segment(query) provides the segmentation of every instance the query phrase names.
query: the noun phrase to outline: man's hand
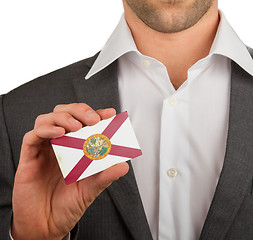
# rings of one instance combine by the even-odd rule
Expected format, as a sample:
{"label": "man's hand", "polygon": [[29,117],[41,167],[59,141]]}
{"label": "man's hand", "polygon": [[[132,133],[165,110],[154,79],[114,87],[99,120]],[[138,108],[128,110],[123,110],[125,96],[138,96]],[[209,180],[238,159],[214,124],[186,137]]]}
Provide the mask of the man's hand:
{"label": "man's hand", "polygon": [[36,119],[34,129],[24,136],[19,164],[15,178],[13,194],[13,212],[12,235],[15,240],[24,239],[51,239],[62,239],[75,225],[82,216],[85,211],[100,193],[114,181],[124,175],[128,172],[128,163],[122,163],[114,166],[104,171],[67,186],[64,181],[51,146],[49,140],[63,135],[67,132],[71,132],[79,130],[84,125],[93,125],[104,119],[112,117],[115,113],[115,109],[107,109],[94,111],[87,104],[75,103],[77,104],[61,105],[56,106],[52,113],[41,115]]}

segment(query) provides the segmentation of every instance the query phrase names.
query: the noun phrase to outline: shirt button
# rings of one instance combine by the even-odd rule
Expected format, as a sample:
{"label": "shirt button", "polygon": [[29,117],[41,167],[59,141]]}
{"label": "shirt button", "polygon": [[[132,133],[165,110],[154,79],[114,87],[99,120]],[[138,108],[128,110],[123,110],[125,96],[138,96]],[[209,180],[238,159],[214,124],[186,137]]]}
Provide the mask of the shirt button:
{"label": "shirt button", "polygon": [[145,67],[150,67],[151,66],[151,62],[149,60],[145,59],[142,61],[142,65]]}
{"label": "shirt button", "polygon": [[167,173],[168,176],[173,178],[177,176],[178,173],[176,169],[172,168],[168,170]]}
{"label": "shirt button", "polygon": [[174,107],[175,106],[177,105],[177,100],[174,98],[169,98],[168,101],[169,105]]}

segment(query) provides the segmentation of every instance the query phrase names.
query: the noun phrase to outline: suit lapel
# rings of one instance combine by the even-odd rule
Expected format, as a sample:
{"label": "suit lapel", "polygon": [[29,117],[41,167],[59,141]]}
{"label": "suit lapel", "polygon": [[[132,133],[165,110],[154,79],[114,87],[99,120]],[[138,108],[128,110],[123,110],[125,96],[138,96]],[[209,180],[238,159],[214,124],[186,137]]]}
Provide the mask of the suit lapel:
{"label": "suit lapel", "polygon": [[[115,63],[110,65],[103,70],[93,76],[89,79],[85,81],[85,75],[83,75],[78,78],[73,80],[73,83],[78,102],[85,103],[92,107],[93,109],[108,108],[114,107],[118,114],[120,110],[119,99],[118,87],[117,74],[117,64]],[[93,58],[90,62],[91,65],[93,61]]]}
{"label": "suit lapel", "polygon": [[232,72],[229,121],[229,126],[226,153],[224,163],[218,184],[202,231],[200,239],[202,240],[225,239],[226,234],[234,219],[247,192],[252,179],[253,165],[252,157],[253,153],[253,130],[252,112],[253,96],[253,77],[239,67],[236,63],[232,62]]}
{"label": "suit lapel", "polygon": [[133,171],[130,161],[129,160],[130,168],[129,173],[124,177],[121,178],[117,181],[112,184],[108,189],[113,200],[120,213],[132,235],[134,239],[139,240],[152,240],[151,232],[148,225],[140,196]]}
{"label": "suit lapel", "polygon": [[[127,175],[114,182],[107,190],[111,196],[113,201],[125,223],[135,240],[152,240],[152,238],[143,207],[133,171],[130,161],[129,160],[130,169]],[[119,95],[118,87],[117,70],[117,62],[115,62],[104,69],[87,80],[84,79],[85,75],[81,76],[73,81],[74,88],[77,96],[77,101],[85,103],[95,109],[114,107],[119,114],[120,110]],[[89,69],[96,57],[96,56],[89,60]]]}

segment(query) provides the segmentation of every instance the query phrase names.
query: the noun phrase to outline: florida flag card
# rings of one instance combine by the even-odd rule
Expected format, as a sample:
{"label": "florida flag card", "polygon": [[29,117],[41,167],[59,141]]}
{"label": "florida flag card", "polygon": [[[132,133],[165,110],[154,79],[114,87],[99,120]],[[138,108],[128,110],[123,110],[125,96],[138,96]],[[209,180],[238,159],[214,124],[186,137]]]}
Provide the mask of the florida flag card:
{"label": "florida flag card", "polygon": [[93,126],[87,126],[75,132],[68,133],[61,137],[50,140],[64,178],[66,183],[69,184],[80,180],[104,170],[115,164],[140,156],[142,153],[138,143],[127,112],[123,112],[109,119],[103,120]]}

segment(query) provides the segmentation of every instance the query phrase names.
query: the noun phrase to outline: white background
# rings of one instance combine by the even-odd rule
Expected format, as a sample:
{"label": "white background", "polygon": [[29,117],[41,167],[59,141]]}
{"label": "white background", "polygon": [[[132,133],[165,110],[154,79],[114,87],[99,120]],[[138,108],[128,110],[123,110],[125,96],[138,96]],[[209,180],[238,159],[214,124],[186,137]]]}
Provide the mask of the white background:
{"label": "white background", "polygon": [[[37,77],[92,55],[101,49],[115,27],[123,11],[123,8],[121,0],[49,0],[0,0],[0,94],[5,93],[22,84]],[[237,33],[246,44],[253,47],[253,17],[252,13],[253,5],[253,0],[219,0],[220,9],[224,12],[226,16]]]}

